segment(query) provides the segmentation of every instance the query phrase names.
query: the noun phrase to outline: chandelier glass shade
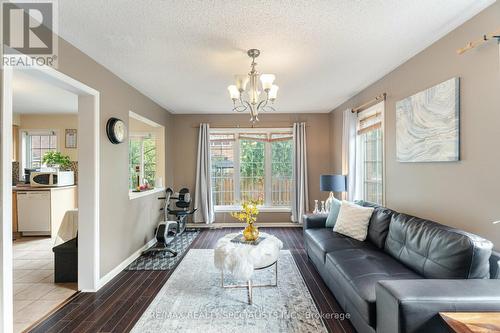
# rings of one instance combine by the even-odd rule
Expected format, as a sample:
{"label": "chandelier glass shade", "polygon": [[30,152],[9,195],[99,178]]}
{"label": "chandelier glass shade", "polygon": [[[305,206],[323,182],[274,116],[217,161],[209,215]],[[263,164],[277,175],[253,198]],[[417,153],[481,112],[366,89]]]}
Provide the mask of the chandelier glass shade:
{"label": "chandelier glass shade", "polygon": [[235,75],[235,84],[228,86],[228,90],[233,103],[233,111],[240,112],[250,112],[251,118],[251,122],[254,123],[258,121],[258,114],[262,111],[276,111],[272,105],[276,99],[279,87],[274,84],[275,78],[275,74],[261,74],[254,69],[257,65],[255,59],[260,55],[260,51],[256,49],[250,49],[247,53],[250,58],[252,58],[251,69],[249,73],[244,75]]}

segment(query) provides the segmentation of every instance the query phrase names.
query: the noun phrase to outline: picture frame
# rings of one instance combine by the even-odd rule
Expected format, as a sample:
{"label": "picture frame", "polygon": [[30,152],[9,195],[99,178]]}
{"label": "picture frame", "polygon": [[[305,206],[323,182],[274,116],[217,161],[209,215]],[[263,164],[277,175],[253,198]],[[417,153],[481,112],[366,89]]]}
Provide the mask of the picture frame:
{"label": "picture frame", "polygon": [[65,129],[65,148],[73,149],[77,148],[77,129]]}

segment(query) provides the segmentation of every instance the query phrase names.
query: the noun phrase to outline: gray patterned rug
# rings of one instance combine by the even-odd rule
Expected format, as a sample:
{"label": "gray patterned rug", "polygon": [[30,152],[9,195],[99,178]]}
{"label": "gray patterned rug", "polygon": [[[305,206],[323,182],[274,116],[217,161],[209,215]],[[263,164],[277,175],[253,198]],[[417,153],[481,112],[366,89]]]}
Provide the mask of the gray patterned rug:
{"label": "gray patterned rug", "polygon": [[194,230],[189,229],[176,238],[173,242],[169,244],[169,247],[178,253],[176,257],[171,257],[171,254],[167,252],[159,252],[142,255],[129,265],[126,269],[131,271],[144,270],[167,270],[172,269],[183,256],[185,252],[200,232],[198,229]]}
{"label": "gray patterned rug", "polygon": [[[186,255],[131,331],[137,333],[159,332],[206,333],[240,332],[249,333],[305,333],[309,332],[326,333],[326,328],[290,252],[281,250],[279,262],[278,287],[255,288],[253,294],[253,305],[247,305],[247,289],[222,289],[221,284],[221,274],[213,265],[213,250],[191,249]],[[274,268],[254,272],[253,283],[271,283],[274,275]],[[231,279],[227,278],[226,283],[235,283]]]}

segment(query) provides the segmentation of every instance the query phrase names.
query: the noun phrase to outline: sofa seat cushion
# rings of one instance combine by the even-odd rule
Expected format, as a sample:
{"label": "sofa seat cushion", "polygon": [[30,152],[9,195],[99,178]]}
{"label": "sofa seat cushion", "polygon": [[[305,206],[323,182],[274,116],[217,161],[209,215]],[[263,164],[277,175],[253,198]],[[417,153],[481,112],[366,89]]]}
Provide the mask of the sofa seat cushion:
{"label": "sofa seat cushion", "polygon": [[376,301],[375,290],[378,282],[384,280],[421,279],[421,276],[406,267],[387,254],[375,248],[353,248],[326,253],[326,269],[332,274],[334,279],[343,291],[344,300],[338,300],[344,304],[347,300],[355,306],[358,311],[370,326],[376,328]]}
{"label": "sofa seat cushion", "polygon": [[373,245],[367,242],[362,242],[332,231],[330,228],[320,228],[316,229],[305,229],[304,234],[307,248],[308,247],[310,256],[315,256],[319,262],[324,263],[325,261],[325,257],[328,252],[346,249],[359,248],[373,248]]}

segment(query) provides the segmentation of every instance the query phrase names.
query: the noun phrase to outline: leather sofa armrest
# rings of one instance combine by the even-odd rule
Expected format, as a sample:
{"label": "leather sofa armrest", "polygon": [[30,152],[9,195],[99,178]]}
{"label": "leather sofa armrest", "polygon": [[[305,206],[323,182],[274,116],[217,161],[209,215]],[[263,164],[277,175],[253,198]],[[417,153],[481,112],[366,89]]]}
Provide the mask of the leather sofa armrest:
{"label": "leather sofa armrest", "polygon": [[490,278],[493,279],[500,279],[500,253],[493,250],[490,259]]}
{"label": "leather sofa armrest", "polygon": [[324,228],[326,224],[327,215],[311,214],[305,214],[303,217],[303,227],[305,231],[305,229],[318,228]]}
{"label": "leather sofa armrest", "polygon": [[473,279],[465,280],[424,279],[420,280],[402,280],[380,281],[376,287],[376,298],[377,332],[392,333],[400,333],[449,332],[445,322],[439,317],[439,312],[469,312],[500,311],[500,281],[492,279]]}

